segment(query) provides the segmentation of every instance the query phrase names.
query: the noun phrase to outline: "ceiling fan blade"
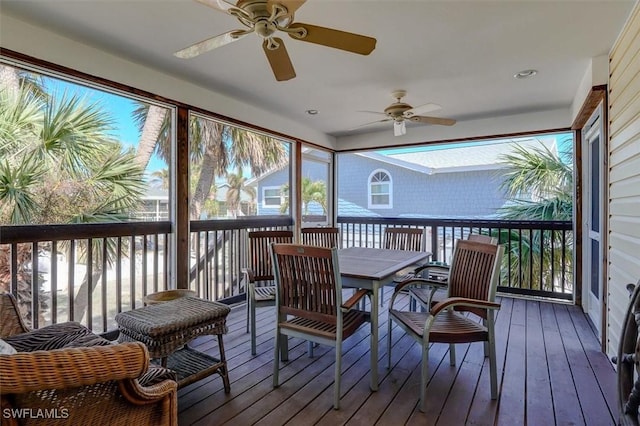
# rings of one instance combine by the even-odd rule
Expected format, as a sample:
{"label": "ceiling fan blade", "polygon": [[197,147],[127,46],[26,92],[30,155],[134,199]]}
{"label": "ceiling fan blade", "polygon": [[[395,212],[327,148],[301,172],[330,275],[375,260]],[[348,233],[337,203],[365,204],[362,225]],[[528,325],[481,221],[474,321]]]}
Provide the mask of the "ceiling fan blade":
{"label": "ceiling fan blade", "polygon": [[275,77],[277,81],[285,81],[294,78],[296,74],[282,39],[278,38],[273,38],[278,47],[274,49],[269,48],[270,43],[265,39],[263,43],[263,49],[266,55]]}
{"label": "ceiling fan blade", "polygon": [[174,53],[174,56],[185,59],[193,58],[203,53],[236,41],[248,34],[248,33],[241,30],[234,30],[207,39],[194,44],[188,47]]}
{"label": "ceiling fan blade", "polygon": [[271,13],[273,4],[278,4],[284,6],[287,10],[287,16],[293,15],[297,10],[299,8],[307,1],[305,0],[267,0],[267,10]]}
{"label": "ceiling fan blade", "polygon": [[426,103],[428,104],[421,105],[413,108],[404,112],[405,116],[408,117],[415,116],[434,111],[439,110],[442,108],[440,105],[432,103]]}
{"label": "ceiling fan blade", "polygon": [[350,130],[355,130],[365,126],[386,122],[393,120],[392,118],[387,118],[385,119],[378,120],[376,121],[370,122],[357,126],[353,128],[347,129]]}
{"label": "ceiling fan blade", "polygon": [[406,128],[405,121],[403,120],[401,121],[394,121],[394,136],[401,136],[406,134]]}
{"label": "ceiling fan blade", "polygon": [[194,0],[202,4],[218,10],[223,12],[227,12],[230,8],[236,8],[236,6],[225,1],[221,0]]}
{"label": "ceiling fan blade", "polygon": [[428,124],[441,125],[450,126],[455,124],[457,120],[445,118],[432,117],[422,116],[414,116],[409,118],[412,121],[424,123]]}
{"label": "ceiling fan blade", "polygon": [[288,34],[293,38],[299,40],[326,46],[363,55],[368,55],[374,50],[376,43],[376,39],[366,36],[318,26],[302,23],[291,23],[289,26],[290,29],[297,28],[305,28],[308,34],[303,38],[301,38],[295,33]]}
{"label": "ceiling fan blade", "polygon": [[382,112],[377,111],[361,110],[360,110],[356,112],[360,112],[373,114],[380,115],[382,115],[386,116],[388,115]]}

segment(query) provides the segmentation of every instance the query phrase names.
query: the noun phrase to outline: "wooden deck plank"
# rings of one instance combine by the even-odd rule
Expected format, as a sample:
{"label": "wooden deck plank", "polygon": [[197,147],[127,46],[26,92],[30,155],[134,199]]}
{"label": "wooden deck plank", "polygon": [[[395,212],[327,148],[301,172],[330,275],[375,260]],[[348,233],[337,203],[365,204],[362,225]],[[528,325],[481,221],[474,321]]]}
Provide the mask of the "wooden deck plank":
{"label": "wooden deck plank", "polygon": [[[397,329],[392,332],[392,370],[386,370],[386,307],[380,311],[379,362],[380,390],[372,393],[369,388],[369,330],[365,326],[344,343],[341,410],[332,410],[334,353],[332,348],[317,347],[313,359],[306,356],[307,344],[299,339],[291,339],[290,361],[281,367],[281,386],[274,390],[272,386],[273,338],[272,307],[257,310],[258,354],[250,356],[249,336],[245,331],[246,311],[242,306],[232,309],[227,322],[230,331],[224,338],[231,379],[231,394],[224,394],[221,380],[216,374],[179,390],[179,425],[249,425],[366,425],[439,424],[491,425],[512,420],[517,424],[615,424],[611,406],[615,407],[615,372],[605,355],[599,351],[599,343],[580,309],[576,307],[501,297],[502,308],[498,311],[496,326],[496,346],[499,384],[502,393],[499,403],[490,399],[488,360],[484,357],[482,344],[457,345],[457,367],[449,366],[448,345],[434,344],[430,349],[430,379],[427,390],[428,414],[418,411],[420,372],[420,347]],[[218,351],[215,337],[206,336],[193,342],[191,346],[216,356]],[[523,389],[521,397],[504,394],[511,389]]]}
{"label": "wooden deck plank", "polygon": [[526,316],[526,406],[525,408],[527,423],[534,425],[549,425],[554,424],[554,417],[553,410],[549,409],[554,406],[551,395],[551,386],[545,348],[544,336],[540,326],[541,322],[540,305],[538,302],[528,302]]}
{"label": "wooden deck plank", "polygon": [[549,304],[541,304],[541,314],[545,344],[552,394],[554,415],[556,424],[584,424],[585,420],[580,405],[577,395],[565,349],[563,345],[564,343],[560,333],[553,305]]}
{"label": "wooden deck plank", "polygon": [[[584,349],[578,337],[566,305],[556,304],[554,308],[558,322],[560,332],[569,363],[577,395],[581,405],[584,416],[591,424],[606,424],[615,423],[614,419],[603,397],[597,394],[599,387],[592,369],[585,354]],[[582,389],[592,389],[594,392],[577,392]]]}
{"label": "wooden deck plank", "polygon": [[610,412],[617,416],[617,398],[616,400],[617,386],[615,368],[609,359],[601,351],[601,347],[597,337],[592,327],[583,312],[578,307],[570,307],[569,310],[573,323],[588,360],[595,374],[597,382],[609,408]]}
{"label": "wooden deck plank", "polygon": [[526,302],[520,298],[513,301],[512,317],[509,332],[507,352],[506,352],[499,403],[500,410],[497,420],[497,425],[504,425],[508,426],[518,424],[525,416],[525,371],[526,337],[525,333],[526,327]]}

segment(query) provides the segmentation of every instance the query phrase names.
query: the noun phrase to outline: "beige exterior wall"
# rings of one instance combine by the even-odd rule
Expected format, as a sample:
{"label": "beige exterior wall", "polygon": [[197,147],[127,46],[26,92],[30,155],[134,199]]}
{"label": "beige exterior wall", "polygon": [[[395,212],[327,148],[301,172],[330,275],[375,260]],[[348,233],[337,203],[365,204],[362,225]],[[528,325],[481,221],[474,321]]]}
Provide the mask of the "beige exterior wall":
{"label": "beige exterior wall", "polygon": [[617,351],[617,347],[628,302],[628,294],[625,288],[626,284],[631,282],[636,283],[640,277],[640,3],[637,3],[610,54],[609,77],[609,192],[608,279],[607,354],[614,355]]}

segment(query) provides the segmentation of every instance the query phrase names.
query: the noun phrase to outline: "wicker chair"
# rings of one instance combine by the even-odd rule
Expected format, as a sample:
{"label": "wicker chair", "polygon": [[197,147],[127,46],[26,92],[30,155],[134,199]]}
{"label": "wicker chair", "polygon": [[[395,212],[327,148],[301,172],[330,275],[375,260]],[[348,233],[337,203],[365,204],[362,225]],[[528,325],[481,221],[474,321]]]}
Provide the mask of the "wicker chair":
{"label": "wicker chair", "polygon": [[[297,337],[321,344],[335,346],[334,408],[339,410],[342,348],[342,341],[354,334],[359,327],[367,321],[365,312],[355,309],[359,301],[370,294],[365,290],[359,290],[343,304],[341,278],[338,268],[337,249],[290,244],[272,244],[272,250],[276,287],[277,301],[276,305],[277,315],[274,355],[273,386],[279,387],[279,362],[287,360],[287,336]],[[371,365],[376,365],[377,360],[372,356]]]}
{"label": "wicker chair", "polygon": [[339,248],[339,228],[335,227],[315,227],[311,228],[301,228],[301,243],[305,245],[309,245],[330,248],[336,247]]}
{"label": "wicker chair", "polygon": [[[399,311],[394,308],[394,303],[402,288],[425,280],[418,278],[408,280],[397,286],[390,301],[388,326],[387,347],[391,348],[392,322],[397,323],[399,327],[415,340],[421,343],[422,349],[421,387],[420,389],[421,411],[425,411],[429,345],[433,342],[450,344],[450,364],[455,366],[455,344],[469,342],[488,342],[488,352],[490,368],[491,398],[496,399],[498,395],[494,327],[494,310],[500,309],[500,305],[494,301],[500,274],[500,266],[504,248],[498,245],[458,239],[453,257],[449,274],[448,297],[433,306],[429,312]],[[484,320],[480,323],[472,316],[464,315],[467,312],[474,314]],[[387,357],[389,369],[391,367],[391,349]]]}
{"label": "wicker chair", "polygon": [[[425,279],[428,284],[418,285],[409,287],[408,291],[411,298],[410,302],[411,310],[416,310],[416,301],[426,310],[429,310],[433,304],[438,303],[432,299],[436,292],[441,289],[446,289],[450,265],[440,262],[430,262],[414,270],[412,274],[404,277],[403,281],[412,278],[411,275],[420,277]],[[466,240],[496,245],[498,242],[497,238],[488,235],[478,234],[469,234]]]}
{"label": "wicker chair", "polygon": [[274,279],[269,247],[272,242],[279,243],[293,243],[293,231],[288,231],[270,230],[268,231],[256,231],[248,233],[249,245],[249,265],[242,270],[245,278],[247,297],[247,332],[251,333],[250,337],[251,343],[251,354],[256,356],[256,308],[266,306],[271,306],[275,305],[275,286],[272,284]]}
{"label": "wicker chair", "polygon": [[[110,344],[77,323],[61,323],[30,332],[18,312],[15,298],[8,294],[0,294],[0,337],[13,345],[25,345],[30,339],[41,346],[54,346],[54,342],[65,343],[63,348],[18,353],[10,355],[0,355],[0,402],[3,425],[94,425],[103,424],[127,426],[132,424],[147,425],[177,425],[177,383],[173,380],[157,379],[156,372],[148,371],[149,355],[145,346],[141,343]],[[43,418],[42,413],[54,418]]]}

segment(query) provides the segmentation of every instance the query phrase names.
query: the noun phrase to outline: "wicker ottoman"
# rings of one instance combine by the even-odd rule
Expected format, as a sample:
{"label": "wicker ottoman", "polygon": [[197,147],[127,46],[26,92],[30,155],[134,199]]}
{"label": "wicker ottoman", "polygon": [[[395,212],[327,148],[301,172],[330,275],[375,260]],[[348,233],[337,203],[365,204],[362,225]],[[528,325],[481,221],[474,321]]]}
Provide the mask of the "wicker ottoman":
{"label": "wicker ottoman", "polygon": [[[182,387],[215,373],[219,373],[223,380],[225,392],[230,393],[230,387],[222,337],[227,330],[225,320],[231,308],[223,304],[204,300],[194,297],[183,297],[160,304],[151,305],[141,308],[117,314],[115,318],[120,332],[118,340],[122,342],[131,341],[143,342],[147,347],[151,357],[161,359],[162,366],[174,370],[178,377],[178,386]],[[188,347],[188,342],[201,335],[217,335],[220,354],[219,359]]]}

